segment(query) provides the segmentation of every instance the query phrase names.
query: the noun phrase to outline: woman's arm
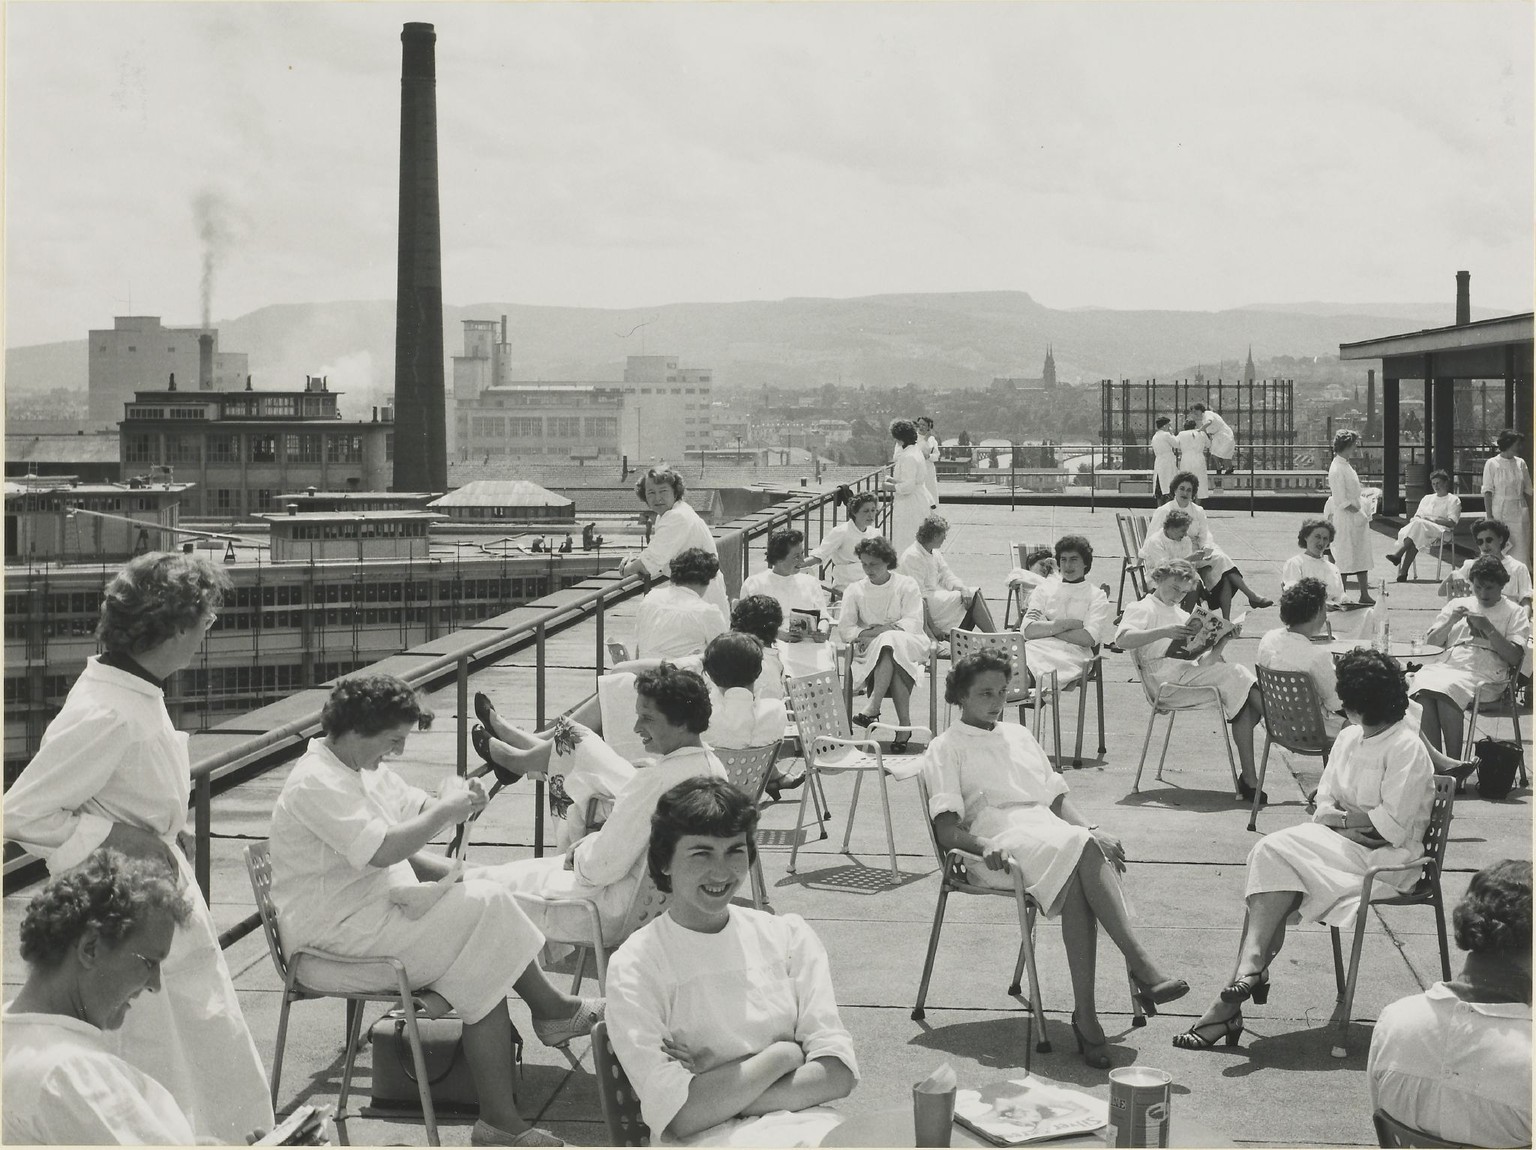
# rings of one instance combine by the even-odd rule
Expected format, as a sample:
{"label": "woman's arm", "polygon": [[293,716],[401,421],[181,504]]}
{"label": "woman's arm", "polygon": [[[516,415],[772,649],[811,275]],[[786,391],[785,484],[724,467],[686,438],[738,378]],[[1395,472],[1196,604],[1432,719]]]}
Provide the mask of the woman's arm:
{"label": "woman's arm", "polygon": [[900,457],[896,460],[891,483],[895,494],[899,496],[912,495],[925,486],[924,482],[925,470],[924,465],[910,453],[904,450]]}
{"label": "woman's arm", "polygon": [[974,835],[960,824],[960,815],[952,811],[945,811],[933,817],[932,821],[936,840],[944,851],[959,850],[982,857],[989,870],[1006,870],[1008,863],[1008,853],[988,839],[984,839]]}
{"label": "woman's arm", "polygon": [[1127,629],[1120,630],[1115,644],[1123,650],[1133,650],[1165,639],[1170,640],[1192,634],[1200,627],[1195,619],[1188,619],[1183,622],[1145,630]]}
{"label": "woman's arm", "polygon": [[1449,645],[1449,638],[1454,625],[1465,612],[1465,608],[1453,602],[1442,608],[1426,633],[1426,642],[1440,647]]}
{"label": "woman's arm", "polygon": [[829,1056],[808,1061],[772,1084],[754,1101],[738,1111],[743,1116],[761,1115],[783,1110],[798,1111],[846,1097],[856,1084],[855,1075],[839,1057]]}
{"label": "woman's arm", "polygon": [[1503,661],[1512,666],[1518,666],[1524,658],[1524,641],[1517,642],[1505,637],[1486,616],[1468,614],[1465,619],[1470,632],[1488,643],[1490,650]]}
{"label": "woman's arm", "polygon": [[478,780],[471,780],[471,787],[453,790],[449,794],[428,803],[418,815],[395,824],[386,831],[381,844],[368,861],[371,866],[387,867],[409,859],[425,848],[441,829],[465,821],[474,811],[485,807],[486,799]]}
{"label": "woman's arm", "polygon": [[[691,1078],[687,1099],[666,1128],[674,1138],[686,1138],[748,1112],[748,1108],[780,1080],[793,1074],[804,1065],[804,1055],[798,1042],[784,1040],[772,1044],[763,1051],[720,1066]],[[791,1107],[777,1106],[752,1113],[768,1113],[772,1109],[787,1109]]]}

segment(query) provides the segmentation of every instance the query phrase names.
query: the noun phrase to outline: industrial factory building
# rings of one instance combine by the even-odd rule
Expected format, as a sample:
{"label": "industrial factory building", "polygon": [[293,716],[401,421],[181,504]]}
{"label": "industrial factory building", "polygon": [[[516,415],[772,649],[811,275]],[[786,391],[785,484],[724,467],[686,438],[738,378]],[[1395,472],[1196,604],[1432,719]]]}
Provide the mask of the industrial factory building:
{"label": "industrial factory building", "polygon": [[117,316],[112,329],[91,329],[88,342],[88,424],[91,429],[114,428],[122,417],[124,405],[132,400],[136,391],[166,385],[173,374],[182,390],[233,390],[242,386],[249,372],[247,353],[219,352],[217,328],[163,328],[159,316]]}

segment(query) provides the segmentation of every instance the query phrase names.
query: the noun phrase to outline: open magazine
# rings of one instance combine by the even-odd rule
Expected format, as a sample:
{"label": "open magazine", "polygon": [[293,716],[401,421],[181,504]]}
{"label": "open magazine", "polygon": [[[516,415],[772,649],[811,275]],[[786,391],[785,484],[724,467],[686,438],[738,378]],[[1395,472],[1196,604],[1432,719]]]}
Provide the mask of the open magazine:
{"label": "open magazine", "polygon": [[1246,615],[1234,620],[1227,620],[1219,613],[1200,603],[1190,614],[1190,618],[1199,622],[1200,628],[1189,636],[1174,639],[1165,654],[1167,658],[1192,660],[1209,652],[1223,639],[1238,629]]}
{"label": "open magazine", "polygon": [[269,1133],[257,1141],[255,1145],[329,1145],[326,1134],[326,1124],[332,1109],[328,1106],[300,1105],[288,1118],[283,1120]]}
{"label": "open magazine", "polygon": [[1096,1131],[1107,1126],[1108,1111],[1106,1102],[1081,1091],[1045,1081],[1031,1075],[1023,1078],[991,1084],[979,1090],[959,1089],[956,1094],[955,1119],[965,1127],[996,1145],[1019,1146]]}

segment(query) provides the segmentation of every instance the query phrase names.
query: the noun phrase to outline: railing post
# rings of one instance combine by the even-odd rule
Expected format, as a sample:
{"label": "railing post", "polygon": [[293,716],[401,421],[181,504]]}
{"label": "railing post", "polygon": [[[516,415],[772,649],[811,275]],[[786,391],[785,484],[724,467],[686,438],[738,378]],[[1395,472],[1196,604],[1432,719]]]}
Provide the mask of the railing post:
{"label": "railing post", "polygon": [[468,773],[469,689],[469,662],[467,656],[459,659],[456,667],[458,715],[459,719],[456,735],[456,768],[459,778],[466,778]]}
{"label": "railing post", "polygon": [[[545,724],[546,696],[546,625],[541,621],[536,627],[536,716],[535,731],[542,730]],[[544,848],[544,827],[545,785],[543,777],[535,779],[534,832],[534,857],[542,857]]]}
{"label": "railing post", "polygon": [[1097,490],[1096,467],[1096,446],[1089,443],[1090,483],[1090,514],[1096,514],[1096,494]]}
{"label": "railing post", "polygon": [[604,670],[605,656],[605,615],[604,596],[600,594],[595,602],[595,629],[596,635],[595,652],[595,680],[600,680]]}
{"label": "railing post", "polygon": [[204,773],[198,777],[195,784],[194,815],[195,858],[194,865],[195,878],[206,903],[211,903],[211,773]]}

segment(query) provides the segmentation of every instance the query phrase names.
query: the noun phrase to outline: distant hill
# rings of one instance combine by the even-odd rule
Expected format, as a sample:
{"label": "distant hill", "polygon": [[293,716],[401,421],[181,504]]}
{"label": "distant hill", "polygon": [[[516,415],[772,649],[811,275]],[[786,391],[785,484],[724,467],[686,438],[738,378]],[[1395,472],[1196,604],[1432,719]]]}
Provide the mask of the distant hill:
{"label": "distant hill", "polygon": [[[1191,363],[1242,360],[1251,344],[1256,357],[1335,355],[1339,343],[1451,322],[1452,305],[1302,303],[1254,305],[1214,312],[1048,308],[1022,292],[881,295],[850,299],[797,298],[733,303],[677,303],[627,311],[492,303],[445,307],[445,350],[448,358],[462,349],[462,319],[507,319],[516,378],[531,380],[617,380],[626,354],[675,353],[685,365],[712,367],[718,389],[822,385],[982,387],[995,376],[1038,376],[1048,343],[1053,346],[1062,381],[1171,373]],[[393,388],[394,306],[390,300],[274,305],[219,324],[221,350],[247,352],[257,388],[299,387],[305,374],[327,374],[333,389],[346,392],[343,411],[355,417]],[[85,340],[6,349],[8,389],[85,388]],[[1475,308],[1475,318],[1505,313]]]}

